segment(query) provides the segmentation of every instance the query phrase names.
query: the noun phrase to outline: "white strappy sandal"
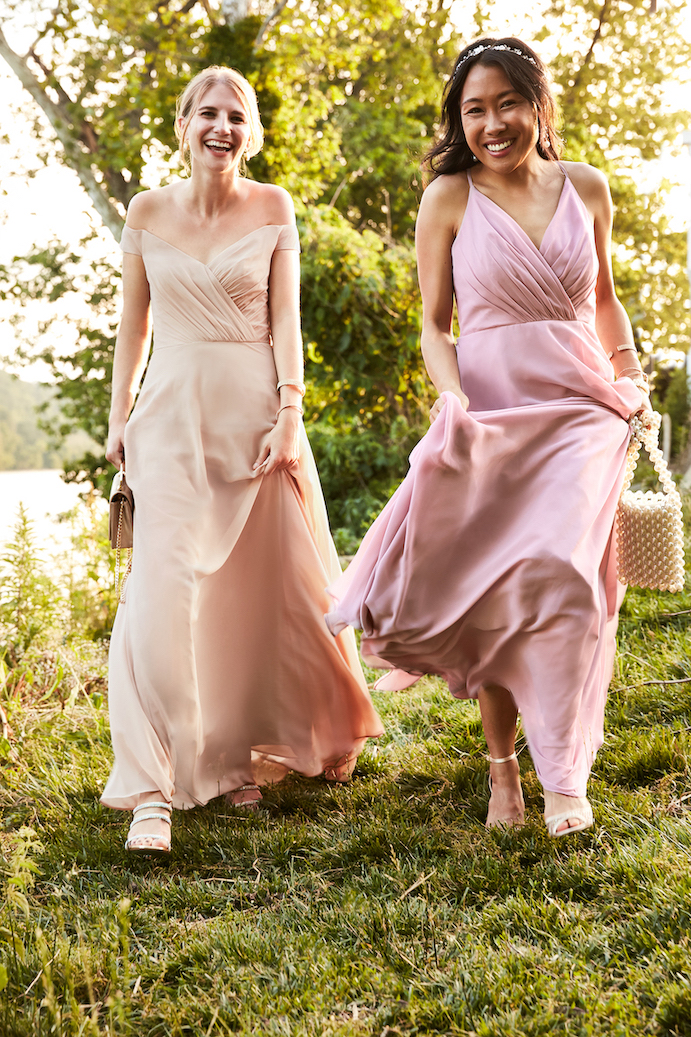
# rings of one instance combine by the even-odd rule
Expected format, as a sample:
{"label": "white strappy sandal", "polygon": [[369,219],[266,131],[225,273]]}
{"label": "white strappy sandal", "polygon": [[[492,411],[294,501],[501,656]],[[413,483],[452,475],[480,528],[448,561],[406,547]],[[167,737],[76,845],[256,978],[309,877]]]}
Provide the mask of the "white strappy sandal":
{"label": "white strappy sandal", "polygon": [[[158,834],[143,832],[132,833],[133,826],[140,822],[154,819],[166,821],[170,827],[172,823],[172,804],[160,801],[154,801],[141,804],[133,809],[133,817],[125,844],[125,849],[132,853],[153,856],[162,856],[171,852],[171,838]],[[141,845],[142,840],[155,840],[159,845]],[[156,812],[147,813],[137,816],[142,811],[153,810],[166,810],[166,813]]]}
{"label": "white strappy sandal", "polygon": [[[549,837],[556,838],[581,832],[593,825],[594,819],[591,805],[586,797],[572,797],[568,809],[556,814],[544,818]],[[573,818],[579,822],[558,832],[559,827],[565,822],[570,822]]]}
{"label": "white strappy sandal", "polygon": [[[525,823],[523,815],[519,814],[514,817],[496,821],[489,825],[485,824],[486,827],[493,828],[497,827],[512,828],[522,827]],[[503,764],[517,759],[517,754],[515,751],[507,757],[499,758],[493,758],[489,754],[487,758],[491,764]],[[491,775],[488,775],[488,784],[491,796],[492,790],[492,782]]]}
{"label": "white strappy sandal", "polygon": [[224,798],[227,804],[232,807],[253,811],[257,811],[263,799],[261,791],[258,785],[254,783],[246,783],[226,793]]}

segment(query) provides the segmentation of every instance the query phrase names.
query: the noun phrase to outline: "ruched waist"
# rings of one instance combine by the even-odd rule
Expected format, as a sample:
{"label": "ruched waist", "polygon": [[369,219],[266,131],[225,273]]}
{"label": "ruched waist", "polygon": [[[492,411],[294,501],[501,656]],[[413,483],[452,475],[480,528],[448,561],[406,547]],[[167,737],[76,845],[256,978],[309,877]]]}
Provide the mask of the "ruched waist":
{"label": "ruched waist", "polygon": [[516,323],[464,334],[457,341],[457,357],[461,384],[473,411],[490,411],[563,400],[570,397],[589,398],[615,411],[626,419],[640,404],[640,393],[626,378],[614,384],[614,371],[591,323],[578,320],[542,320],[533,322]]}
{"label": "ruched waist", "polygon": [[475,328],[465,328],[460,334],[456,343],[457,347],[468,338],[486,335],[499,331],[528,328],[536,325],[540,330],[546,325],[551,325],[557,328],[561,326],[568,328],[575,326],[584,328],[597,339],[596,329],[592,321],[575,317],[571,319],[562,319],[546,318],[537,320],[517,321],[511,321]]}
{"label": "ruched waist", "polygon": [[153,347],[153,352],[178,348],[222,346],[246,346],[252,348],[260,348],[264,350],[272,350],[272,346],[270,340],[266,339],[262,340],[252,340],[234,339],[220,340],[190,339],[185,341],[172,342],[168,340],[158,343],[154,340]]}

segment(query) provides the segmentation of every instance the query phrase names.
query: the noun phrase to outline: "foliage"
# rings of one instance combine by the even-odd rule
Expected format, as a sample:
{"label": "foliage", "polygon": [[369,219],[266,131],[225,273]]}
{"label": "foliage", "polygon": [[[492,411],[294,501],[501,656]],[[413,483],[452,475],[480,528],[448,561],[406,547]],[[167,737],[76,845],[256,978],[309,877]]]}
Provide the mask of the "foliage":
{"label": "foliage", "polygon": [[[88,436],[82,431],[72,432],[73,421],[67,421],[64,435],[58,448],[46,428],[46,422],[61,425],[61,419],[54,390],[38,383],[28,383],[0,369],[0,470],[24,470],[54,468],[79,456],[89,444]],[[43,422],[39,417],[39,412],[45,416]]]}
{"label": "foliage", "polygon": [[583,0],[576,4],[560,0],[550,0],[538,40],[570,38],[570,47],[557,47],[551,66],[562,109],[566,159],[588,162],[601,168],[609,177],[615,209],[613,238],[615,278],[620,298],[627,308],[639,343],[647,353],[654,348],[687,348],[691,326],[689,321],[684,234],[670,232],[664,209],[667,184],[647,195],[638,190],[640,159],[655,159],[664,145],[674,143],[690,114],[671,110],[665,100],[665,85],[671,80],[688,77],[691,47],[678,30],[686,8],[685,0],[672,0],[656,13],[640,0]]}
{"label": "foliage", "polygon": [[306,400],[307,428],[322,480],[332,525],[360,536],[406,472],[408,455],[424,430],[431,393],[418,347],[420,324],[412,249],[409,245],[387,245],[372,231],[357,232],[334,208],[324,206],[308,209],[300,219],[303,277],[302,312],[309,384]]}
{"label": "foliage", "polygon": [[[209,2],[122,0],[106,5],[61,0],[41,24],[40,38],[27,59],[39,86],[62,105],[109,202],[119,210],[142,185],[163,182],[175,167],[171,114],[175,94],[192,73],[212,61],[239,65],[257,88],[267,132],[265,151],[250,162],[250,175],[286,185],[300,203],[303,244],[303,315],[309,360],[308,429],[325,482],[332,521],[356,537],[405,472],[405,458],[426,425],[429,391],[418,353],[419,310],[410,237],[419,189],[417,159],[431,131],[450,57],[461,41],[487,29],[494,5],[478,5],[458,34],[450,27],[447,7],[432,0],[403,5],[399,0],[360,0],[346,8],[321,0],[283,5],[255,4],[248,18],[234,19]],[[678,31],[684,3],[673,0],[656,14],[644,0],[548,0],[538,38],[555,55],[551,65],[563,109],[566,158],[592,161],[609,174],[616,208],[614,264],[619,290],[642,350],[685,348],[689,334],[683,236],[670,231],[663,211],[665,190],[643,196],[635,179],[641,157],[652,158],[676,136],[686,116],[664,107],[663,82],[683,70],[690,54]],[[22,300],[87,296],[93,317],[74,321],[78,340],[72,356],[42,342],[36,351],[51,368],[63,408],[62,432],[77,425],[101,444],[105,436],[118,278],[108,263],[80,269],[79,256],[54,243],[0,273],[4,296]],[[69,478],[94,480],[103,490],[110,476],[104,461],[95,451],[69,467]],[[682,427],[677,426],[675,450],[681,447]],[[37,134],[49,146],[44,127]]]}
{"label": "foliage", "polygon": [[684,365],[680,367],[674,367],[658,365],[653,391],[651,397],[654,409],[662,413],[669,413],[672,423],[672,441],[671,456],[675,457],[682,453],[687,444],[689,419],[689,403],[687,374]]}
{"label": "foliage", "polygon": [[15,754],[0,777],[5,890],[17,888],[27,904],[2,908],[0,950],[7,987],[0,993],[0,1028],[6,1037],[38,1037],[42,1034],[221,1037],[227,1034],[314,1037],[477,1035],[632,1037],[689,1033],[688,954],[691,827],[691,680],[688,625],[691,596],[629,590],[622,612],[618,655],[607,715],[607,736],[590,783],[597,824],[591,832],[557,841],[547,838],[541,818],[542,798],[527,750],[519,755],[527,804],[527,826],[517,833],[485,832],[487,753],[476,703],[454,701],[440,680],[426,678],[404,695],[374,694],[387,732],[363,752],[351,785],[335,788],[317,779],[290,777],[265,793],[266,812],[254,817],[229,809],[222,800],[174,816],[173,853],[165,864],[126,857],[122,844],[128,819],[97,802],[112,760],[106,714],[100,696],[82,694],[63,705],[34,687],[8,704]]}
{"label": "foliage", "polygon": [[[341,181],[342,204],[358,223],[387,226],[398,235],[413,225],[408,185],[416,170],[416,155],[433,113],[433,98],[453,47],[446,9],[434,0],[419,0],[412,6],[396,0],[363,0],[347,7],[336,7],[328,0],[279,5],[270,26],[264,20],[273,7],[258,0],[248,17],[238,18],[204,0],[178,4],[170,0],[117,0],[106,5],[78,0],[59,0],[50,13],[36,11],[38,39],[24,60],[6,44],[3,55],[29,85],[61,140],[66,162],[75,168],[114,235],[129,199],[153,176],[165,177],[176,167],[173,122],[174,100],[192,73],[213,62],[239,67],[256,87],[267,132],[264,152],[250,163],[251,175],[287,186],[297,199],[308,201],[333,192]],[[51,148],[45,126],[38,120],[35,128],[44,148]],[[366,113],[377,107],[376,126]],[[14,24],[9,17],[5,27],[10,35]]]}
{"label": "foliage", "polygon": [[[98,258],[85,265],[82,255],[54,240],[44,248],[24,258],[18,256],[9,264],[0,268],[0,298],[6,299],[20,294],[24,303],[47,299],[56,306],[53,315],[43,322],[37,343],[26,342],[17,350],[19,359],[44,361],[50,372],[59,409],[53,412],[43,407],[43,426],[59,444],[76,428],[86,432],[90,441],[88,451],[81,457],[72,456],[66,464],[67,481],[89,481],[105,493],[112,470],[101,454],[94,453],[97,444],[106,443],[113,355],[118,315],[120,273],[106,260]],[[53,345],[49,332],[52,324],[60,321],[59,301],[73,314],[70,323],[75,339],[59,350]],[[77,316],[79,299],[86,302],[86,317]],[[80,242],[80,250],[87,247],[91,237]]]}
{"label": "foliage", "polygon": [[[358,232],[333,207],[313,206],[300,211],[303,280],[302,311],[307,360],[306,373],[310,388],[307,400],[308,430],[325,484],[325,493],[333,524],[350,528],[351,535],[360,536],[371,514],[384,503],[406,470],[406,458],[425,427],[430,392],[419,351],[419,311],[411,245],[387,245],[373,231]],[[57,439],[75,425],[87,431],[93,440],[103,443],[106,435],[119,282],[119,275],[106,261],[94,261],[86,271],[75,253],[54,242],[30,263],[18,259],[0,273],[6,296],[21,282],[25,299],[49,298],[67,303],[87,293],[93,317],[85,320],[75,317],[72,322],[78,343],[59,353],[49,344],[48,321],[43,325],[41,351],[24,350],[26,355],[37,355],[47,364],[55,380],[61,418],[51,424]],[[66,467],[68,479],[92,482],[106,493],[113,470],[102,456],[90,452]],[[338,444],[334,434],[346,437]]]}
{"label": "foliage", "polygon": [[42,553],[38,547],[32,525],[23,507],[20,503],[13,539],[4,546],[4,552],[0,557],[0,657],[5,657],[12,666],[16,665],[35,643],[39,635],[53,634],[62,616],[60,593],[56,585],[44,571],[42,563]]}
{"label": "foliage", "polygon": [[55,685],[60,685],[64,676],[64,666],[55,662],[57,649],[68,644],[77,651],[83,642],[103,639],[109,636],[117,604],[114,587],[112,554],[107,537],[107,516],[93,495],[63,519],[72,523],[72,549],[51,560],[37,544],[32,522],[20,504],[12,539],[2,547],[0,559],[0,663],[3,667],[0,684],[7,691],[23,679],[18,668],[22,665],[55,670]]}
{"label": "foliage", "polygon": [[50,395],[43,386],[21,382],[4,371],[0,371],[0,470],[21,470],[57,467],[61,458],[51,447],[46,436],[38,427],[36,409]]}

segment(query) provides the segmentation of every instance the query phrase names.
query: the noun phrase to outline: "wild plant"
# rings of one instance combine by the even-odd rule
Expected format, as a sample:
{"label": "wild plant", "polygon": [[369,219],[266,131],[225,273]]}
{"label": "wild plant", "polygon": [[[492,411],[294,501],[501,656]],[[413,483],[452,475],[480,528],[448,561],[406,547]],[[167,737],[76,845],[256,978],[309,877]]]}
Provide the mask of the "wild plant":
{"label": "wild plant", "polygon": [[46,573],[43,553],[39,547],[33,525],[24,507],[20,503],[12,538],[6,545],[0,559],[0,653],[12,666],[16,666],[35,643],[43,641],[65,617],[65,601],[57,585]]}

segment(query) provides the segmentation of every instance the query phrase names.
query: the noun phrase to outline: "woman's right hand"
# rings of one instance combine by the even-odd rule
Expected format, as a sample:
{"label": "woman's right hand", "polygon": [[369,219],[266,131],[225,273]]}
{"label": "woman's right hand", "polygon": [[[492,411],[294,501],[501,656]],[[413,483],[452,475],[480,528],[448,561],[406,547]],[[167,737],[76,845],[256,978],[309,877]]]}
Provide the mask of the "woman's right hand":
{"label": "woman's right hand", "polygon": [[[432,406],[430,413],[430,423],[432,423],[436,420],[444,406],[446,401],[441,397],[439,397]],[[459,387],[459,389],[453,389],[443,390],[446,392],[450,392],[457,396],[464,410],[467,410],[469,406],[469,400]]]}
{"label": "woman's right hand", "polygon": [[124,440],[125,422],[115,424],[111,422],[109,430],[105,453],[106,459],[119,469],[124,461]]}

